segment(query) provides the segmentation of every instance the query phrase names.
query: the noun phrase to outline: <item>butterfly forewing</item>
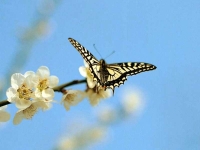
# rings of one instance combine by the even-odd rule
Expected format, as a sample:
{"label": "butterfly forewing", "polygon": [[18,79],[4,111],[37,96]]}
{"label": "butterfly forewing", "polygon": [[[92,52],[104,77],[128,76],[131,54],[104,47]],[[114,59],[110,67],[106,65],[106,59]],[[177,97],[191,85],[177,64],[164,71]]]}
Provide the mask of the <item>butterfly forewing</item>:
{"label": "butterfly forewing", "polygon": [[93,77],[93,80],[98,82],[99,84],[100,80],[99,75],[98,76],[97,70],[99,65],[99,61],[84,47],[78,42],[75,40],[71,38],[68,38],[68,39],[70,42],[78,51],[82,56],[87,63],[88,63],[89,67],[89,69]]}
{"label": "butterfly forewing", "polygon": [[85,48],[78,42],[75,40],[71,38],[69,38],[70,43],[75,47],[82,56],[84,59],[89,65],[91,67],[94,65],[99,63],[99,61]]}

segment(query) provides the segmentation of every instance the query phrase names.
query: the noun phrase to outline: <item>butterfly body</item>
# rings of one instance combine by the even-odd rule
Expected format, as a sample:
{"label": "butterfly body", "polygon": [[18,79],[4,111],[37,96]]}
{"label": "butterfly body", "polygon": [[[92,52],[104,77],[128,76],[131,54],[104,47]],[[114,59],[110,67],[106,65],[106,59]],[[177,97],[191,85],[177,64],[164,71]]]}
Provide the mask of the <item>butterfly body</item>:
{"label": "butterfly body", "polygon": [[106,68],[107,68],[107,65],[104,59],[101,59],[99,62],[99,67],[100,65],[99,69],[100,83],[101,86],[104,87],[106,83],[107,79],[109,75],[109,74]]}
{"label": "butterfly body", "polygon": [[121,63],[107,64],[104,59],[100,59],[99,61],[85,48],[79,43],[75,40],[71,38],[69,38],[70,43],[77,49],[84,59],[88,64],[89,65],[89,69],[93,77],[93,80],[97,82],[97,86],[99,87],[100,86],[104,88],[105,90],[108,88],[112,89],[114,94],[114,89],[116,86],[118,87],[122,84],[127,80],[127,76],[130,76],[135,75],[139,73],[156,69],[156,66],[153,65],[148,63],[140,62],[125,62]]}

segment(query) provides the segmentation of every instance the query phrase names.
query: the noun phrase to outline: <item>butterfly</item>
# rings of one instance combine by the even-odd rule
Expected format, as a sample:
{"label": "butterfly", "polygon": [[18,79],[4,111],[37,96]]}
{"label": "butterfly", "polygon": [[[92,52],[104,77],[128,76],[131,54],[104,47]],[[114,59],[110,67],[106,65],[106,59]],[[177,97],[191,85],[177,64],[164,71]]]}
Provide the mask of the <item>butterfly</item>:
{"label": "butterfly", "polygon": [[139,73],[156,69],[156,66],[153,65],[148,63],[140,62],[125,62],[121,63],[107,64],[104,59],[97,60],[89,51],[78,42],[72,38],[68,38],[69,42],[75,47],[82,56],[87,63],[88,63],[90,72],[93,77],[93,80],[96,81],[98,87],[100,86],[104,88],[104,90],[108,89],[112,89],[114,95],[114,90],[116,86],[118,87],[122,84],[127,80],[127,76],[130,76],[135,75]]}

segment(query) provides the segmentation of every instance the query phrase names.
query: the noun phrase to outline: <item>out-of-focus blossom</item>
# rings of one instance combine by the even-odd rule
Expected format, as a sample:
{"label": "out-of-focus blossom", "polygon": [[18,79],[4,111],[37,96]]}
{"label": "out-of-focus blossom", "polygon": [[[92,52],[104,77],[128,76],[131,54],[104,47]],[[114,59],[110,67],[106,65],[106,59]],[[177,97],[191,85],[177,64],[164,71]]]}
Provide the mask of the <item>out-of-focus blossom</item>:
{"label": "out-of-focus blossom", "polygon": [[38,101],[34,101],[28,108],[24,109],[22,109],[18,110],[18,111],[15,115],[15,116],[13,120],[13,124],[18,125],[16,124],[22,123],[20,122],[24,119],[32,119],[32,117],[36,114],[39,109],[45,110],[49,109],[51,105],[48,105],[50,104],[43,101],[37,100]]}
{"label": "out-of-focus blossom", "polygon": [[34,95],[33,90],[34,86],[35,76],[34,72],[27,72],[23,75],[19,73],[16,73],[12,75],[11,80],[11,87],[7,90],[6,94],[8,99],[7,100],[12,103],[15,103],[17,108],[22,109],[24,109],[30,106],[32,102],[31,100],[34,99]]}
{"label": "out-of-focus blossom", "polygon": [[86,78],[87,78],[87,83],[89,87],[90,88],[94,88],[96,84],[96,83],[97,82],[93,81],[93,77],[89,69],[89,67],[87,63],[87,62],[84,61],[84,65],[86,66],[83,66],[79,67],[79,71],[82,76]]}
{"label": "out-of-focus blossom", "polygon": [[54,0],[44,0],[39,2],[38,9],[39,13],[41,13],[43,15],[47,15],[51,14],[56,7],[56,6],[58,2]]}
{"label": "out-of-focus blossom", "polygon": [[124,95],[124,98],[122,100],[122,105],[125,112],[125,113],[130,114],[134,112],[136,112],[140,110],[143,106],[143,99],[141,94],[142,93],[137,90],[129,89],[129,91],[128,89]]}
{"label": "out-of-focus blossom", "polygon": [[0,107],[0,122],[7,122],[10,118],[10,114],[4,110],[7,108],[7,105],[5,106]]}
{"label": "out-of-focus blossom", "polygon": [[50,76],[50,72],[48,68],[49,67],[43,66],[41,66],[37,71],[36,75],[37,77],[37,81],[35,82],[36,88],[35,95],[38,99],[42,99],[47,102],[52,101],[54,97],[54,91],[55,90],[51,89],[57,85],[59,81],[58,77],[54,76]]}
{"label": "out-of-focus blossom", "polygon": [[37,37],[46,37],[50,35],[51,31],[51,26],[49,22],[43,20],[37,23],[39,24],[36,26],[35,32],[37,35]]}
{"label": "out-of-focus blossom", "polygon": [[33,26],[28,28],[26,27],[20,27],[18,30],[18,36],[21,40],[25,42],[26,41],[33,41],[38,38],[46,38],[50,36],[52,32],[52,28],[53,22],[52,23],[46,20],[40,20]]}
{"label": "out-of-focus blossom", "polygon": [[112,91],[109,89],[106,90],[106,91],[103,89],[102,88],[98,89],[98,90],[97,92],[95,88],[92,89],[87,89],[86,94],[87,92],[87,96],[89,100],[91,105],[93,106],[97,105],[100,101],[101,99],[105,99],[111,97],[112,95]]}
{"label": "out-of-focus blossom", "polygon": [[117,109],[110,105],[103,105],[98,111],[97,118],[98,116],[98,120],[102,123],[107,124],[114,122],[116,119],[117,121],[118,114]]}
{"label": "out-of-focus blossom", "polygon": [[96,128],[91,128],[84,131],[79,134],[69,137],[61,139],[60,143],[59,144],[57,149],[62,150],[73,150],[86,148],[87,146],[91,146],[90,145],[103,139],[103,138],[106,134],[106,132],[104,128],[100,127],[94,127]]}
{"label": "out-of-focus blossom", "polygon": [[60,140],[59,147],[58,149],[61,150],[75,150],[77,146],[78,145],[76,140],[72,138],[64,138]]}
{"label": "out-of-focus blossom", "polygon": [[70,109],[70,106],[74,106],[76,105],[85,98],[86,94],[85,92],[78,90],[67,90],[65,94],[63,95],[61,103],[62,103],[67,111]]}

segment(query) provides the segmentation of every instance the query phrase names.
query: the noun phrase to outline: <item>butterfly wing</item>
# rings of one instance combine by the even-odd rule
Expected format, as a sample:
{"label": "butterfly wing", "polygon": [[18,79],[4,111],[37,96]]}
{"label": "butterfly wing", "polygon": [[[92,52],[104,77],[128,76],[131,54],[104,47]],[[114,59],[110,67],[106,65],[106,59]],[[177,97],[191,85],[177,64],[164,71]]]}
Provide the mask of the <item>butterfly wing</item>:
{"label": "butterfly wing", "polygon": [[71,38],[68,38],[69,42],[75,47],[82,56],[84,60],[88,63],[90,71],[93,77],[93,80],[96,81],[98,82],[96,83],[100,83],[99,72],[98,74],[99,62],[85,47],[84,47],[78,42],[75,40]]}
{"label": "butterfly wing", "polygon": [[106,85],[105,83],[106,88],[111,88],[113,91],[114,93],[114,89],[117,85],[118,87],[122,84],[124,84],[124,83],[127,79],[126,77],[128,76],[135,75],[139,73],[156,69],[156,66],[153,65],[148,63],[138,62],[127,62],[129,63],[124,63],[108,64],[107,67],[107,80]]}

